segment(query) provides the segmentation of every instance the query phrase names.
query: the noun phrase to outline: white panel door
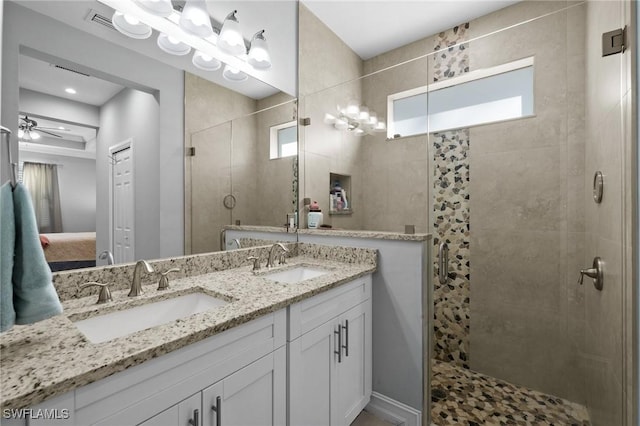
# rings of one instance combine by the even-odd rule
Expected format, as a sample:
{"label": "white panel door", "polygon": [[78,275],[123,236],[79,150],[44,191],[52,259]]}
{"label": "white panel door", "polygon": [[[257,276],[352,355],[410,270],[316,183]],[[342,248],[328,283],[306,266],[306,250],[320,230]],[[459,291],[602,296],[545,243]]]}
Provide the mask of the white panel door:
{"label": "white panel door", "polygon": [[334,424],[332,417],[331,395],[335,393],[336,382],[335,378],[337,361],[337,356],[333,352],[336,345],[334,332],[337,328],[337,321],[330,321],[294,340],[289,345],[289,368],[290,398],[289,402],[290,420],[290,425],[319,426],[326,426]]}
{"label": "white panel door", "polygon": [[332,398],[336,405],[338,419],[336,424],[348,426],[352,423],[369,401],[371,393],[371,374],[372,370],[371,359],[371,301],[369,300],[349,310],[338,318],[342,328],[342,344],[343,344],[341,361],[338,365],[337,384],[338,391],[337,398]]}
{"label": "white panel door", "polygon": [[267,355],[206,389],[202,391],[203,414],[203,426],[284,426],[286,422],[286,348],[283,347]]}
{"label": "white panel door", "polygon": [[113,194],[112,198],[113,202],[113,252],[115,263],[133,262],[135,260],[134,245],[134,205],[133,182],[133,171],[132,150],[130,146],[113,154],[113,181],[112,188]]}
{"label": "white panel door", "polygon": [[[139,424],[139,426],[188,426],[191,424],[196,425],[200,424],[201,414],[201,407],[202,403],[201,398],[201,393],[199,392],[160,413]],[[197,416],[197,422],[195,419]]]}

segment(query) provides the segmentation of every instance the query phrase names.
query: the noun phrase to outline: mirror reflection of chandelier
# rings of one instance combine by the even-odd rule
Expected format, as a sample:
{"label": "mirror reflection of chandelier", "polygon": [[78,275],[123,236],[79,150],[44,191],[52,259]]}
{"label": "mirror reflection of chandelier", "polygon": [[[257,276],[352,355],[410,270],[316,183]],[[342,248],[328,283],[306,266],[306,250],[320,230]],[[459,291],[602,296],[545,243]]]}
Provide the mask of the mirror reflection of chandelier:
{"label": "mirror reflection of chandelier", "polygon": [[386,126],[383,117],[378,118],[377,114],[364,105],[360,105],[359,102],[353,100],[348,103],[346,107],[337,106],[337,115],[326,113],[323,121],[327,124],[333,125],[337,130],[345,130],[353,132],[356,136],[362,136],[366,134],[372,135],[376,133],[386,131]]}

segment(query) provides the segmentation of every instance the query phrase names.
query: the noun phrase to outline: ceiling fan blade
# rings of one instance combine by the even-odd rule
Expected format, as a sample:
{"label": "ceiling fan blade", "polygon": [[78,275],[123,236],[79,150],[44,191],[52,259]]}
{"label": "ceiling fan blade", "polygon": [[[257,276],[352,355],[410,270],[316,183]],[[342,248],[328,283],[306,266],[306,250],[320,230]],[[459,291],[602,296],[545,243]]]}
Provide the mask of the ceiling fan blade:
{"label": "ceiling fan blade", "polygon": [[48,127],[43,127],[39,126],[34,130],[50,130],[63,132],[67,132],[71,131],[70,129],[66,128]]}
{"label": "ceiling fan blade", "polygon": [[62,136],[54,133],[43,130],[40,128],[35,128],[32,130],[36,131],[56,137],[61,138],[62,138]]}

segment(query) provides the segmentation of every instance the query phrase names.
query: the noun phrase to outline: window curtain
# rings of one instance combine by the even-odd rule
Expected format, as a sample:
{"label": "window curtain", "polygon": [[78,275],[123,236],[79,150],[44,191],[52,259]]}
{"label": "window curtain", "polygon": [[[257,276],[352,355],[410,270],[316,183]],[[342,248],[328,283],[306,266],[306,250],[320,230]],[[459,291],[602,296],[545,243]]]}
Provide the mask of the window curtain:
{"label": "window curtain", "polygon": [[40,233],[56,233],[63,232],[60,202],[58,179],[57,166],[52,164],[47,164],[24,162],[23,171],[23,183],[30,193],[35,213],[36,219]]}

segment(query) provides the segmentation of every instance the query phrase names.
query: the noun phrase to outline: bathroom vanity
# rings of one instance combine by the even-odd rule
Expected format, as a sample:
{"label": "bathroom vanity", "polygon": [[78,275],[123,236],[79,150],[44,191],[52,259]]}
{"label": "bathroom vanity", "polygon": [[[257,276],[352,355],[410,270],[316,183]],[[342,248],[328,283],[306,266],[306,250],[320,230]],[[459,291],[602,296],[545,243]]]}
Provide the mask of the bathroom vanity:
{"label": "bathroom vanity", "polygon": [[[371,275],[376,269],[376,254],[374,250],[319,246],[308,244],[289,244],[292,256],[285,264],[269,270],[252,271],[252,266],[241,266],[249,255],[263,255],[268,248],[258,247],[200,256],[195,261],[202,265],[196,268],[191,257],[154,262],[156,270],[182,262],[185,269],[219,270],[173,279],[168,290],[158,292],[154,282],[144,286],[145,292],[137,298],[127,298],[126,284],[117,283],[111,303],[95,305],[96,295],[79,298],[67,298],[72,292],[64,287],[99,272],[88,270],[83,277],[68,276],[56,284],[66,309],[64,314],[30,326],[18,327],[0,336],[2,356],[2,400],[3,424],[26,424],[24,419],[10,419],[12,411],[30,407],[30,425],[164,425],[169,424],[214,425],[235,424],[252,425],[316,424],[349,425],[368,402],[371,394]],[[92,343],[76,326],[77,322],[107,314],[118,317],[121,312],[172,300],[195,293],[207,295],[223,302],[211,309],[99,343]],[[106,268],[113,276],[128,277],[132,266]],[[308,271],[322,271],[307,279]],[[27,411],[13,411],[17,416]]]}

